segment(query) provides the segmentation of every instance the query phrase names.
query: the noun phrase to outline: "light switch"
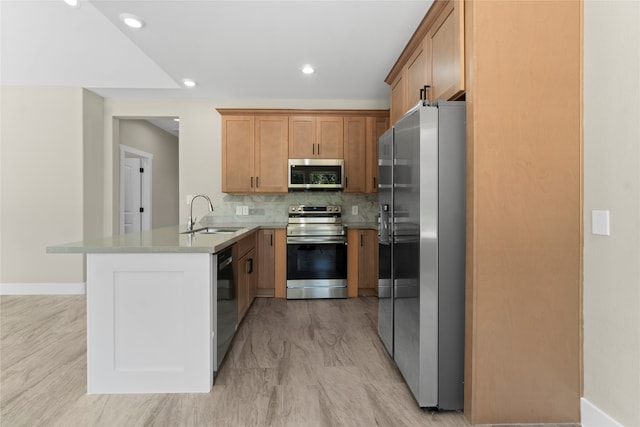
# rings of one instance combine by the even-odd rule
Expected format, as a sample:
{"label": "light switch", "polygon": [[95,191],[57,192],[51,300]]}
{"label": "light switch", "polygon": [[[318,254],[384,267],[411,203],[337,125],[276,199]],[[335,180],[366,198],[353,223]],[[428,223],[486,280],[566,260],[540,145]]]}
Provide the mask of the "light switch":
{"label": "light switch", "polygon": [[242,215],[242,206],[236,206],[236,215]]}
{"label": "light switch", "polygon": [[609,210],[592,210],[592,235],[610,235],[610,231]]}
{"label": "light switch", "polygon": [[352,206],[352,215],[358,215],[358,207],[359,206],[356,205]]}
{"label": "light switch", "polygon": [[242,215],[249,215],[249,207],[247,206],[242,206]]}

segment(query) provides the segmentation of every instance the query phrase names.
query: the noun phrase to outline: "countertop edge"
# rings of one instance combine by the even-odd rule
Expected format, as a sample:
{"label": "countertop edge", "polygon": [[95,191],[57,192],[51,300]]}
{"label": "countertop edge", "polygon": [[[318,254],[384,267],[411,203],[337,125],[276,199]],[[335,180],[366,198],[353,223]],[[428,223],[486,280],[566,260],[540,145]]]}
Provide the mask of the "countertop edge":
{"label": "countertop edge", "polygon": [[[90,240],[46,246],[46,254],[115,254],[190,253],[206,253],[215,254],[239,241],[251,233],[264,229],[273,229],[284,228],[284,226],[272,224],[261,225],[257,224],[233,224],[237,227],[245,225],[245,227],[232,235],[220,234],[204,235],[206,234],[189,235],[184,225],[176,226],[162,227],[128,235],[118,235]],[[177,239],[176,244],[153,244],[154,237],[162,235]],[[196,244],[190,243],[190,239],[200,239]],[[140,243],[136,244],[136,237]],[[150,243],[141,243],[146,240]],[[125,242],[120,242],[121,238]]]}

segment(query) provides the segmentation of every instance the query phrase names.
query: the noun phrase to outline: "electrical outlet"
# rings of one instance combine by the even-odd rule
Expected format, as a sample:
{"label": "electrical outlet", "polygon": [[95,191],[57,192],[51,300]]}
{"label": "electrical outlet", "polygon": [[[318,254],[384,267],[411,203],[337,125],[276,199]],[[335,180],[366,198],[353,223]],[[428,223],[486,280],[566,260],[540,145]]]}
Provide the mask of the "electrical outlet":
{"label": "electrical outlet", "polygon": [[186,195],[186,203],[189,205],[191,203],[193,196],[194,195],[188,194],[190,195]]}
{"label": "electrical outlet", "polygon": [[359,206],[356,205],[352,206],[352,215],[358,215],[358,207]]}
{"label": "electrical outlet", "polygon": [[236,215],[242,215],[242,206],[236,206]]}
{"label": "electrical outlet", "polygon": [[247,206],[243,206],[242,209],[242,214],[245,215],[249,215],[249,207]]}

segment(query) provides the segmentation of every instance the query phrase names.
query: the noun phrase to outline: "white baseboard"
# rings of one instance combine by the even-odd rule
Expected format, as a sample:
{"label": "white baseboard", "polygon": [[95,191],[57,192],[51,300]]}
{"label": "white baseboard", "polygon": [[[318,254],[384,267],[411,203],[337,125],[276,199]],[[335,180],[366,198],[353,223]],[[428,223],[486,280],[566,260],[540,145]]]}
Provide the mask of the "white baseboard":
{"label": "white baseboard", "polygon": [[625,427],[599,408],[584,398],[581,398],[581,423],[582,427]]}
{"label": "white baseboard", "polygon": [[86,293],[86,287],[84,282],[78,283],[0,283],[0,295],[80,295]]}

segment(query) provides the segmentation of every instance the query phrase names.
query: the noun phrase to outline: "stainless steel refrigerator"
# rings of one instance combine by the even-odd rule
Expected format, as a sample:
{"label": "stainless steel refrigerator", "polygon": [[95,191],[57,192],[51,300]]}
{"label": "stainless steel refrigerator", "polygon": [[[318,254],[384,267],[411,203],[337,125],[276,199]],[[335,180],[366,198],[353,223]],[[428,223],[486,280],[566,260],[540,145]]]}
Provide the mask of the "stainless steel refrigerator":
{"label": "stainless steel refrigerator", "polygon": [[465,246],[466,210],[466,136],[465,103],[438,101],[427,105],[418,104],[379,138],[379,267],[379,334],[387,350],[401,371],[419,406],[449,410],[463,409],[464,323]]}

